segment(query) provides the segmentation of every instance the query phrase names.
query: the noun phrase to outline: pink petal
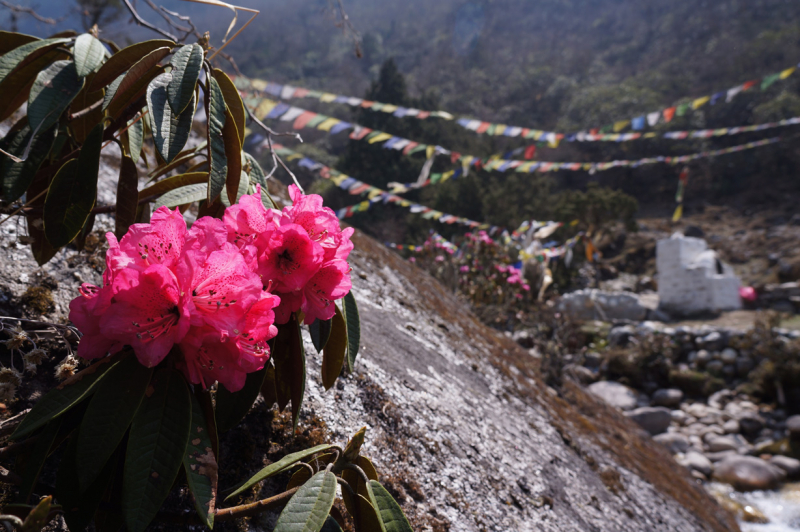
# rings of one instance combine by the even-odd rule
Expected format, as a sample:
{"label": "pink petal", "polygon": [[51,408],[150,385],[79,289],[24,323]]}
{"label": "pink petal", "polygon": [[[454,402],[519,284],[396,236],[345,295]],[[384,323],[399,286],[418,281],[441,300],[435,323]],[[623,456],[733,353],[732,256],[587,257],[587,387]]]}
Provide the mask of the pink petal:
{"label": "pink petal", "polygon": [[163,206],[155,211],[149,224],[135,224],[131,226],[128,232],[119,243],[119,252],[114,254],[111,261],[112,268],[116,271],[125,267],[135,267],[139,269],[144,269],[153,264],[163,264],[170,268],[174,268],[182,252],[186,236],[186,225],[178,209],[172,211]]}
{"label": "pink petal", "polygon": [[324,252],[321,246],[311,240],[306,232],[301,226],[294,224],[289,224],[278,228],[270,242],[270,247],[265,250],[259,258],[259,271],[265,284],[270,281],[274,283],[276,293],[299,291],[316,272],[321,264]]}
{"label": "pink petal", "polygon": [[190,382],[201,385],[206,389],[217,381],[221,383],[231,392],[239,391],[244,385],[246,378],[246,372],[238,365],[237,361],[240,356],[240,351],[235,341],[220,335],[219,331],[207,326],[202,327],[192,327],[180,345],[183,356],[183,360],[176,365],[182,370]]}
{"label": "pink petal", "polygon": [[207,216],[204,216],[194,222],[187,234],[184,249],[190,249],[207,253],[220,249],[223,244],[227,241],[227,229],[225,225],[221,220]]}
{"label": "pink petal", "polygon": [[351,290],[350,268],[346,261],[334,260],[324,264],[313,278],[306,285],[304,291],[305,298],[302,309],[305,314],[305,323],[310,324],[316,319],[326,320],[332,318],[335,312],[333,301],[343,297]]}
{"label": "pink petal", "polygon": [[260,247],[265,246],[268,241],[275,226],[273,222],[273,213],[265,208],[261,200],[260,189],[251,195],[245,195],[240,198],[239,203],[227,208],[224,215],[224,223],[226,227],[228,240],[238,246],[254,244]]}

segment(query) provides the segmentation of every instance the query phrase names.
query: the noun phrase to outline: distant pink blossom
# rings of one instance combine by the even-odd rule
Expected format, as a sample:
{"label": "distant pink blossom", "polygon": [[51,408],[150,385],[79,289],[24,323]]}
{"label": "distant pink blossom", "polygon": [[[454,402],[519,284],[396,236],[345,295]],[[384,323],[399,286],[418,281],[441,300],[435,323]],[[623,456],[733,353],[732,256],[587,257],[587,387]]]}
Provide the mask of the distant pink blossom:
{"label": "distant pink blossom", "polygon": [[464,273],[469,272],[470,268],[469,266],[465,265],[464,265],[459,268],[460,272]]}
{"label": "distant pink blossom", "polygon": [[443,255],[439,255],[435,257],[435,261],[438,262],[442,262],[444,261],[444,257]]}

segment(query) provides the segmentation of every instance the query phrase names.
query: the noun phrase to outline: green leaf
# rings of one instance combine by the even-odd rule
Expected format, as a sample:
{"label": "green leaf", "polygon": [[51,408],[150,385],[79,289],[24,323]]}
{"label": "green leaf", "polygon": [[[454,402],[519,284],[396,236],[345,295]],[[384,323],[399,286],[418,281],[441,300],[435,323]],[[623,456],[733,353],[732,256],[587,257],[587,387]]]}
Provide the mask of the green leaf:
{"label": "green leaf", "polygon": [[[231,114],[231,108],[226,108],[226,116],[225,123],[222,129],[222,134],[224,141],[224,145],[227,162],[227,172],[225,184],[228,198],[231,203],[236,203],[237,195],[241,185],[243,162],[242,150],[235,122]],[[247,181],[249,185],[249,177]]]}
{"label": "green leaf", "polygon": [[247,374],[245,384],[241,390],[234,392],[230,392],[222,385],[219,386],[216,397],[216,411],[217,427],[218,433],[224,433],[238,425],[248,412],[258,396],[263,382],[267,367],[266,366],[260,370]]}
{"label": "green leaf", "polygon": [[47,496],[42,498],[35,508],[29,514],[24,521],[20,532],[40,532],[50,520],[49,516],[52,503],[52,496]]}
{"label": "green leaf", "polygon": [[23,67],[61,44],[69,41],[69,39],[63,38],[57,38],[55,39],[36,40],[17,47],[0,57],[0,85],[4,81],[9,74],[14,70]]}
{"label": "green leaf", "polygon": [[143,532],[155,516],[168,494],[181,466],[189,437],[192,407],[189,393],[183,374],[171,369],[162,369],[156,373],[151,384],[152,391],[148,390],[134,418],[130,431],[125,459],[122,501],[122,512],[129,532]]}
{"label": "green leaf", "polygon": [[67,58],[67,54],[55,49],[68,39],[50,39],[45,41],[36,41],[23,45],[0,57],[0,121],[5,120],[27,100],[30,89],[38,74],[54,61]]}
{"label": "green leaf", "polygon": [[347,358],[348,370],[352,372],[354,367],[359,348],[360,340],[360,319],[355,299],[351,290],[343,297],[343,312],[347,327]]}
{"label": "green leaf", "polygon": [[[236,193],[236,199],[234,204],[238,204],[239,201],[242,196],[247,194],[249,186],[249,180],[248,176],[245,172],[241,172],[241,176],[238,182],[238,189]],[[229,198],[227,194],[220,195],[220,199],[222,203],[226,208],[232,205]]]}
{"label": "green leaf", "polygon": [[100,68],[90,84],[91,90],[99,90],[105,87],[114,80],[132,67],[136,63],[155,50],[166,48],[167,51],[176,44],[168,40],[150,40],[131,45],[112,55]]}
{"label": "green leaf", "polygon": [[327,471],[320,471],[301,487],[292,497],[280,515],[273,532],[319,532],[325,523],[335,499],[337,482],[334,474]]}
{"label": "green leaf", "polygon": [[370,480],[367,486],[370,501],[373,507],[377,510],[380,522],[381,532],[414,532],[400,506],[380,483],[374,480]]}
{"label": "green leaf", "polygon": [[184,186],[166,193],[155,201],[154,208],[164,205],[170,208],[182,205],[190,204],[194,202],[198,202],[206,199],[207,183],[196,184]]}
{"label": "green leaf", "polygon": [[45,234],[52,247],[59,249],[72,241],[80,232],[87,220],[95,203],[96,197],[100,153],[102,145],[103,125],[99,124],[92,129],[77,158],[69,161],[62,166],[53,179],[45,199],[43,217]]}
{"label": "green leaf", "polygon": [[294,313],[287,323],[278,327],[278,336],[274,339],[273,356],[276,373],[276,389],[279,406],[282,410],[286,405],[287,395],[292,404],[293,426],[296,428],[299,417],[300,409],[305,392],[306,370],[306,364],[300,328]]}
{"label": "green leaf", "polygon": [[183,459],[183,465],[189,486],[195,501],[195,507],[199,517],[208,528],[213,529],[214,524],[215,506],[218,482],[218,463],[215,456],[210,430],[214,430],[214,425],[210,426],[206,421],[203,408],[196,396],[192,394],[192,419],[189,440]]}
{"label": "green leaf", "polygon": [[79,429],[78,438],[77,460],[79,483],[81,491],[86,491],[100,473],[122,440],[138,409],[153,374],[153,370],[142,365],[136,356],[128,356],[107,373],[105,377],[97,387],[85,413]]}
{"label": "green leaf", "polygon": [[197,43],[183,46],[174,53],[170,61],[172,77],[167,88],[169,105],[174,115],[180,115],[193,100],[196,86],[201,71],[204,54],[203,48]]}
{"label": "green leaf", "polygon": [[61,458],[56,480],[56,493],[57,499],[63,506],[65,520],[69,530],[78,531],[85,530],[97,511],[108,486],[119,463],[120,449],[108,460],[101,473],[87,490],[81,491],[79,485],[76,455],[78,437],[77,433],[73,433]]}
{"label": "green leaf", "polygon": [[106,87],[105,91],[104,100],[102,106],[102,110],[105,111],[109,106],[113,100],[122,82],[125,77],[125,72],[116,78]]}
{"label": "green leaf", "polygon": [[31,42],[39,40],[37,37],[19,33],[0,30],[0,55],[5,54],[18,47]]}
{"label": "green leaf", "polygon": [[58,121],[62,113],[83,88],[84,79],[78,76],[74,63],[70,61],[57,61],[38,74],[28,97],[28,118],[31,129],[35,132],[43,131],[47,129]]}
{"label": "green leaf", "polygon": [[288,469],[297,463],[316,454],[332,448],[334,446],[327,444],[321,444],[314,447],[286,455],[281,459],[265,467],[255,475],[236,488],[231,494],[226,497],[226,501],[247,490],[259,482],[282,472]]}
{"label": "green leaf", "polygon": [[332,516],[328,516],[320,532],[342,532],[341,528],[337,522]]}
{"label": "green leaf", "polygon": [[138,182],[139,178],[136,165],[132,158],[127,155],[123,155],[121,159],[119,176],[117,185],[115,225],[115,233],[119,240],[126,234],[130,226],[135,223],[139,197],[138,188]]}
{"label": "green leaf", "polygon": [[129,127],[127,131],[128,145],[128,151],[130,156],[134,163],[138,162],[142,152],[144,133],[144,117],[137,119],[138,115],[128,122]]}
{"label": "green leaf", "polygon": [[103,44],[91,34],[85,33],[76,38],[73,50],[74,61],[78,76],[85,77],[99,68],[102,64],[105,57],[106,50]]}
{"label": "green leaf", "polygon": [[170,162],[181,152],[189,136],[195,109],[194,100],[194,91],[191,95],[191,102],[184,112],[179,115],[175,116],[167,102],[167,87],[172,78],[172,74],[164,73],[155,78],[147,87],[147,102],[154,142],[165,162]]}
{"label": "green leaf", "polygon": [[163,72],[163,68],[157,64],[170,52],[168,46],[154,50],[138,61],[125,73],[106,109],[110,118],[117,118],[126,108],[140,99],[148,89],[150,83]]}
{"label": "green leaf", "polygon": [[10,438],[15,441],[20,441],[48,422],[64,413],[82,400],[93,391],[94,387],[107,371],[119,362],[120,357],[106,357],[96,362],[62,383],[42,397],[25,417]]}
{"label": "green leaf", "polygon": [[260,184],[262,202],[267,209],[277,208],[269,194],[267,182],[265,173],[254,157],[248,153],[244,152],[246,163],[248,163],[251,169],[249,176],[250,180]]}
{"label": "green leaf", "polygon": [[209,85],[207,108],[208,124],[208,155],[210,171],[207,201],[213,202],[225,187],[225,181],[228,172],[228,168],[223,131],[226,121],[226,110],[224,98],[216,79],[210,78]]}
{"label": "green leaf", "polygon": [[38,435],[25,461],[25,468],[22,477],[22,483],[19,488],[18,499],[20,503],[27,504],[30,497],[35,487],[44,463],[50,453],[50,450],[57,437],[61,424],[63,418],[58,417],[46,424],[44,428]]}
{"label": "green leaf", "polygon": [[237,129],[239,136],[239,142],[240,146],[244,144],[246,119],[247,115],[244,105],[238,91],[233,82],[222,70],[215,68],[212,72],[213,79],[218,83],[224,97],[226,107],[229,109]]}
{"label": "green leaf", "polygon": [[[205,185],[207,181],[208,172],[191,172],[193,173],[178,174],[162,180],[144,189],[139,193],[139,197],[143,199],[148,197],[166,193],[188,185],[200,184]],[[206,191],[204,186],[203,191]]]}
{"label": "green leaf", "polygon": [[323,350],[322,373],[323,386],[327,390],[333,385],[341,372],[346,356],[347,346],[347,330],[345,320],[337,306],[334,316],[330,321],[330,328],[329,337]]}
{"label": "green leaf", "polygon": [[[92,128],[103,120],[104,115],[103,111],[100,107],[96,107],[87,113],[72,119],[69,122],[69,126],[77,143],[82,145]],[[102,90],[92,92],[87,88],[89,84],[94,77],[93,73],[86,78],[86,82],[83,88],[73,101],[70,106],[72,113],[81,112],[104,100],[104,94]]]}
{"label": "green leaf", "polygon": [[[2,182],[3,198],[8,202],[14,201],[22,196],[29,187],[36,173],[53,146],[56,128],[52,128],[38,134],[34,139],[26,160],[18,163],[3,155],[0,155],[0,178]],[[31,129],[26,125],[21,129],[5,137],[0,143],[0,149],[22,158],[22,156],[31,139]]]}
{"label": "green leaf", "polygon": [[332,319],[326,320],[315,319],[309,326],[310,335],[314,346],[318,353],[321,352],[327,343],[330,336],[332,323],[331,323]]}

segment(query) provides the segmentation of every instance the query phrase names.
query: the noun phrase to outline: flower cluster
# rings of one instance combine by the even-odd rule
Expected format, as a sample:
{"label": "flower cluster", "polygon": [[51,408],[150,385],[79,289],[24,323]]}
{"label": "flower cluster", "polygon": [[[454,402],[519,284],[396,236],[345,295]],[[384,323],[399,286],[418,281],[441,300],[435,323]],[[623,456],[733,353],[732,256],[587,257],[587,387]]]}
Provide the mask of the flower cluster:
{"label": "flower cluster", "polygon": [[240,198],[239,203],[226,209],[223,220],[202,216],[188,229],[179,211],[161,207],[153,215],[150,223],[133,225],[119,243],[112,233],[106,234],[109,244],[102,288],[84,283],[80,295],[70,303],[70,319],[83,333],[77,355],[87,359],[99,358],[130,344],[143,366],[154,367],[178,345],[180,353],[175,363],[192,383],[208,386],[219,380],[229,391],[241,390],[247,373],[262,369],[270,354],[266,342],[277,334],[276,324],[286,323],[293,312],[304,312],[305,323],[332,318],[335,312],[334,301],[349,293],[351,283],[347,258],[354,245],[349,241],[354,229],[341,230],[333,210],[323,207],[320,195],[303,195],[296,186],[289,187],[293,205],[280,211],[266,209],[261,202],[260,190]]}

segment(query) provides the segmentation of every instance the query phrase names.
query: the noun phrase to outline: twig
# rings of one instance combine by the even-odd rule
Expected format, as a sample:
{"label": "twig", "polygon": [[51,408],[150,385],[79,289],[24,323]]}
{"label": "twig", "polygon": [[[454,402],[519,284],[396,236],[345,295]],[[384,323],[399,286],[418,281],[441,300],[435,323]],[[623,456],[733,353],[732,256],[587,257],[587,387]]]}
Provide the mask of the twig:
{"label": "twig", "polygon": [[356,57],[361,58],[363,54],[361,48],[361,36],[355,28],[345,10],[342,0],[328,0],[328,9],[332,15],[334,25],[342,30],[343,35],[348,38],[348,33],[354,44],[354,49]]}
{"label": "twig", "polygon": [[[8,432],[16,428],[18,424],[31,409],[26,409],[21,412],[15,415],[10,418],[0,422],[0,437],[4,437]],[[5,457],[4,449],[8,449],[9,445],[6,448],[0,449],[0,458]],[[5,452],[9,452],[9,450]]]}
{"label": "twig", "polygon": [[273,160],[273,168],[265,178],[268,179],[273,175],[277,168],[278,164],[291,176],[295,184],[300,190],[304,194],[303,188],[294,174],[277,154],[274,149],[272,143],[272,136],[290,136],[302,143],[303,139],[299,134],[291,132],[279,133],[271,129],[258,119],[246,105],[245,108],[251,120],[264,130],[267,134],[267,141],[269,150]]}
{"label": "twig", "polygon": [[[300,487],[297,487],[272,497],[251,503],[233,507],[216,510],[214,518],[215,522],[229,521],[240,518],[251,517],[267,510],[285,505],[288,501],[297,491]],[[197,516],[196,512],[177,514],[165,512],[159,512],[156,517],[157,521],[177,524],[185,526],[195,524],[202,524]]]}
{"label": "twig", "polygon": [[163,36],[173,41],[178,42],[179,40],[176,36],[150,23],[143,19],[131,4],[129,0],[123,0],[124,3],[128,10],[134,18],[137,25],[143,26],[162,35]]}
{"label": "twig", "polygon": [[31,16],[40,22],[51,25],[55,25],[64,20],[67,17],[62,17],[58,19],[54,19],[49,17],[45,17],[37,13],[34,9],[27,7],[12,4],[4,0],[0,0],[0,4],[12,11],[14,13],[23,13]]}
{"label": "twig", "polygon": [[178,40],[183,41],[187,36],[191,34],[193,28],[184,27],[177,24],[165,13],[160,10],[151,0],[145,0],[152,10],[159,14],[172,28],[178,31],[186,33],[183,38]]}

